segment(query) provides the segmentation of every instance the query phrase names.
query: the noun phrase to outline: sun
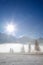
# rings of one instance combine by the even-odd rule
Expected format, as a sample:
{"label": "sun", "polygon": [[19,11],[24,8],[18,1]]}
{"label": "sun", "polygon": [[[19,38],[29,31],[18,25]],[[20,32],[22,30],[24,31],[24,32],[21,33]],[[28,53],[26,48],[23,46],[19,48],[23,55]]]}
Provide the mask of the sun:
{"label": "sun", "polygon": [[14,32],[14,25],[10,24],[8,24],[6,28],[6,29],[9,33]]}
{"label": "sun", "polygon": [[5,27],[6,31],[6,33],[11,34],[15,33],[16,29],[16,25],[15,25],[11,23],[9,25],[8,23]]}

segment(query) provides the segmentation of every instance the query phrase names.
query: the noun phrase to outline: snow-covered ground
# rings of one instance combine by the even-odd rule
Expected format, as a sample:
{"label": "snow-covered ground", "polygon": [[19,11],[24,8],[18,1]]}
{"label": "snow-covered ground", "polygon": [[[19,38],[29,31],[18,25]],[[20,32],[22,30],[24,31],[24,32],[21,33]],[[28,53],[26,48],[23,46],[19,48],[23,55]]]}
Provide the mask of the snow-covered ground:
{"label": "snow-covered ground", "polygon": [[43,65],[43,55],[26,55],[14,54],[0,54],[0,65]]}

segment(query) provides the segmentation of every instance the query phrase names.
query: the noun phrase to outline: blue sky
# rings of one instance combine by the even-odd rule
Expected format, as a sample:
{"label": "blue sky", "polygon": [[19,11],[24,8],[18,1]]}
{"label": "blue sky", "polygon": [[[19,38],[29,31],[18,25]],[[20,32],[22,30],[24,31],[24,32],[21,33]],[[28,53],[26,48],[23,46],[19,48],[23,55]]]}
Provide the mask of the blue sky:
{"label": "blue sky", "polygon": [[[11,21],[16,24],[17,24],[18,31],[17,31],[15,35],[16,35],[16,37],[24,35],[30,37],[34,38],[43,37],[43,0],[0,0],[0,32],[4,32],[3,26],[6,25],[7,21],[8,23],[11,22]],[[12,20],[13,20],[14,21],[12,21]]]}

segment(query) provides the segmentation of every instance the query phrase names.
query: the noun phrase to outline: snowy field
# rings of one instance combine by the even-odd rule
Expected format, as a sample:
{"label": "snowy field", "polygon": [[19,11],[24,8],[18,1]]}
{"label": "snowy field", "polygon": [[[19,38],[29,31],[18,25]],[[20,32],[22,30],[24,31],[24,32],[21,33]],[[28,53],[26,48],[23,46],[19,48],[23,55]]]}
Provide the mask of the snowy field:
{"label": "snowy field", "polygon": [[0,65],[43,65],[43,55],[21,55],[17,54],[19,55],[15,54],[0,54]]}

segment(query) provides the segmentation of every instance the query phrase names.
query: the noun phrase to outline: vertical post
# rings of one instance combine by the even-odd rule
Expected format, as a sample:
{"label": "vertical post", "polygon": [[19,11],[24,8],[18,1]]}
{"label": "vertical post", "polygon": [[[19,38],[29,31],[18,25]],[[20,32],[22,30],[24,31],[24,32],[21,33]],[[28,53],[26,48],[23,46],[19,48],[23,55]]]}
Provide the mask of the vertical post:
{"label": "vertical post", "polygon": [[31,51],[31,44],[29,44],[29,54]]}
{"label": "vertical post", "polygon": [[12,51],[14,50],[10,48],[10,53],[15,53]]}
{"label": "vertical post", "polygon": [[24,44],[21,51],[22,51],[22,53],[26,52],[24,50]]}

